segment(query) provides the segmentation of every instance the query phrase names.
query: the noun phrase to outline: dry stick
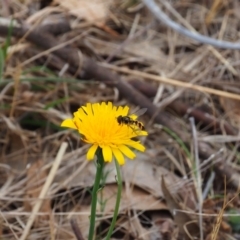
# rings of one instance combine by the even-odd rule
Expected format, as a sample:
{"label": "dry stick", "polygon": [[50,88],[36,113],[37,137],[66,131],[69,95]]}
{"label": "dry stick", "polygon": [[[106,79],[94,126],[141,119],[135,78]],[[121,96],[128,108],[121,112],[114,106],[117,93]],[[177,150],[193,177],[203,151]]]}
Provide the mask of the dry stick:
{"label": "dry stick", "polygon": [[65,42],[58,44],[57,45],[38,54],[29,59],[28,59],[19,65],[22,67],[26,65],[27,65],[35,60],[41,58],[39,57],[45,56],[51,53],[52,52],[53,52],[66,46],[73,43],[78,40],[79,40],[89,33],[92,30],[88,30],[86,31],[81,34],[76,36]]}
{"label": "dry stick", "polygon": [[211,45],[219,48],[240,50],[240,43],[236,43],[232,42],[224,41],[217,40],[210,37],[205,36],[195,32],[192,32],[178,24],[169,18],[158,6],[153,0],[142,0],[144,3],[148,8],[155,16],[159,21],[163,22],[163,23],[177,32],[188,37],[197,41],[198,42]]}
{"label": "dry stick", "polygon": [[[0,212],[1,218],[2,218],[0,222],[0,223],[2,227],[3,222],[2,222],[4,219],[4,224],[8,227],[14,236],[16,240],[18,240],[18,237],[14,230],[14,227],[13,229],[12,224],[10,224],[5,216],[2,212],[1,210]],[[12,215],[15,217],[16,217],[16,215]]]}
{"label": "dry stick", "polygon": [[68,145],[65,141],[61,145],[57,155],[53,163],[53,165],[50,172],[42,189],[39,195],[38,200],[34,206],[32,210],[31,214],[29,218],[26,226],[19,240],[24,240],[26,239],[33,224],[36,217],[36,212],[37,214],[41,207],[41,206],[49,188],[52,183],[53,180],[59,167],[66,150]]}
{"label": "dry stick", "polygon": [[76,219],[71,219],[70,222],[72,229],[77,239],[78,240],[84,240],[84,239],[80,230],[77,223]]}
{"label": "dry stick", "polygon": [[130,74],[135,76],[149,79],[164,83],[170,85],[176,86],[183,87],[207,93],[216,95],[218,96],[240,100],[240,95],[232,93],[214,89],[193,84],[193,83],[178,81],[180,80],[171,79],[163,76],[159,76],[139,71],[135,70],[132,70],[125,67],[120,67],[105,63],[99,63],[99,65],[119,72]]}

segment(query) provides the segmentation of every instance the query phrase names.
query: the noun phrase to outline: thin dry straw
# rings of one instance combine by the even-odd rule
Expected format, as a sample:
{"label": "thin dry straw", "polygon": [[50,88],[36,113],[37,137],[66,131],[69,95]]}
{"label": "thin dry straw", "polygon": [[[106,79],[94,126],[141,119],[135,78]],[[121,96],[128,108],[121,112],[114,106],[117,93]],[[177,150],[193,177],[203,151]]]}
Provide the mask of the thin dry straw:
{"label": "thin dry straw", "polygon": [[233,99],[240,100],[240,95],[215,89],[202,86],[187,82],[184,82],[177,80],[161,76],[151,74],[134,70],[129,69],[125,67],[120,67],[105,63],[97,63],[101,66],[110,69],[120,72],[133,75],[133,76],[137,76],[156,81],[161,82],[165,84],[170,85],[187,88],[207,93],[212,94],[219,96]]}
{"label": "thin dry straw", "polygon": [[48,190],[52,183],[58,169],[62,160],[68,145],[65,141],[61,145],[57,155],[55,159],[50,172],[42,189],[39,196],[38,200],[35,204],[32,210],[31,214],[29,218],[26,226],[19,240],[24,240],[26,239],[33,224],[36,217],[36,215],[39,211],[42,205],[44,199],[48,191]]}
{"label": "thin dry straw", "polygon": [[199,221],[200,235],[200,239],[203,240],[203,219],[201,214],[202,212],[202,206],[203,202],[202,193],[202,184],[201,171],[196,170],[200,168],[199,154],[198,149],[197,131],[196,130],[195,121],[193,117],[192,117],[190,118],[189,118],[192,130],[193,141],[194,153],[195,162],[194,171],[194,175],[196,178],[196,189],[198,197],[199,207],[198,205],[199,215]]}

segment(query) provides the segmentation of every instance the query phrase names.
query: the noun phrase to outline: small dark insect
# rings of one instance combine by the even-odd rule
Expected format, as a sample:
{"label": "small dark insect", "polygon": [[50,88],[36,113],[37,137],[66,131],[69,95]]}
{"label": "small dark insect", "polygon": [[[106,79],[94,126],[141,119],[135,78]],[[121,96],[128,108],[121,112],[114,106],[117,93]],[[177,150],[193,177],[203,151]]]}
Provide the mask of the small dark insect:
{"label": "small dark insect", "polygon": [[[118,120],[119,125],[123,125],[124,124],[129,126],[133,125],[137,126],[140,130],[145,130],[145,129],[144,125],[140,122],[136,120],[134,120],[129,116],[123,116],[121,115],[117,117],[117,122]],[[133,114],[138,116],[138,117],[144,114],[147,110],[147,108],[143,108],[141,109],[140,109],[134,113],[133,112],[132,116]]]}

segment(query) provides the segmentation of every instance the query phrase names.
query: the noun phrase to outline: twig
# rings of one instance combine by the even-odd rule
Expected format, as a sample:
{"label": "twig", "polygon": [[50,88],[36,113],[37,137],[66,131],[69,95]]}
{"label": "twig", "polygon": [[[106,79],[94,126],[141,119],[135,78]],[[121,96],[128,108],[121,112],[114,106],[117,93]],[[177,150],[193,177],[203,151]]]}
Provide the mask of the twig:
{"label": "twig", "polygon": [[159,76],[136,70],[132,70],[124,67],[120,67],[105,63],[100,63],[101,66],[120,72],[130,74],[134,76],[140,77],[157,81],[165,84],[193,89],[198,91],[207,93],[212,94],[223,97],[230,98],[237,100],[240,100],[240,95],[220,90],[202,86],[201,85],[197,85],[190,82],[185,82],[170,78],[162,76]]}
{"label": "twig", "polygon": [[18,240],[18,237],[14,230],[13,226],[12,228],[12,223],[11,225],[7,219],[6,219],[4,214],[2,212],[1,210],[0,213],[2,219],[0,223],[1,223],[1,226],[3,222],[2,221],[3,219],[6,225],[10,230],[14,236],[16,240]]}
{"label": "twig", "polygon": [[77,239],[78,240],[84,240],[84,239],[80,230],[77,224],[77,223],[76,219],[73,219],[73,217],[70,221],[71,226],[74,233]]}
{"label": "twig", "polygon": [[67,32],[71,30],[70,24],[68,20],[67,19],[63,19],[61,20],[60,21],[60,22],[50,24],[40,25],[42,26],[38,27],[39,31],[48,32],[49,32],[53,35],[59,35]]}
{"label": "twig", "polygon": [[208,179],[202,194],[203,196],[203,200],[207,198],[209,192],[213,185],[213,183],[215,179],[216,175],[215,172],[212,171],[209,178]]}
{"label": "twig", "polygon": [[61,145],[50,172],[42,189],[38,198],[38,200],[34,206],[32,210],[32,212],[25,227],[23,232],[19,240],[24,240],[26,239],[33,224],[36,217],[36,214],[40,209],[44,199],[50,186],[51,185],[54,178],[62,160],[64,154],[68,146],[66,142],[63,142]]}
{"label": "twig", "polygon": [[159,7],[154,1],[155,0],[142,0],[144,3],[148,8],[155,16],[159,21],[163,22],[163,23],[177,32],[188,37],[197,41],[198,42],[211,45],[220,48],[229,49],[233,49],[237,50],[240,49],[240,43],[236,43],[232,42],[217,40],[210,37],[208,37],[198,33],[189,31],[189,30],[170,19]]}

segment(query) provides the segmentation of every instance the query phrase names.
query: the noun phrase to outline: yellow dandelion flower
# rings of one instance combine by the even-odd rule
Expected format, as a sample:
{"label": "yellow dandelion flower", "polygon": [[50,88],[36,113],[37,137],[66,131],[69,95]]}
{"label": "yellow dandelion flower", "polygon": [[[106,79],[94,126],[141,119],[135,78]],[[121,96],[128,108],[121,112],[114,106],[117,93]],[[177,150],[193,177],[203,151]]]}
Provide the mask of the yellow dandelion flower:
{"label": "yellow dandelion flower", "polygon": [[[112,162],[113,155],[122,166],[125,162],[124,156],[125,156],[133,160],[136,156],[132,149],[136,149],[143,152],[146,148],[138,141],[132,139],[138,136],[147,136],[147,131],[142,131],[135,126],[130,126],[126,124],[119,124],[117,120],[117,116],[127,116],[129,111],[129,106],[121,107],[123,106],[117,107],[110,102],[107,103],[103,102],[101,104],[97,103],[92,104],[88,103],[80,108],[74,113],[74,117],[71,119],[67,119],[62,122],[61,126],[70,128],[78,130],[81,135],[82,140],[92,145],[87,152],[87,159],[92,160],[99,146],[102,150],[103,156],[105,162]],[[134,116],[135,119],[138,116]]]}

